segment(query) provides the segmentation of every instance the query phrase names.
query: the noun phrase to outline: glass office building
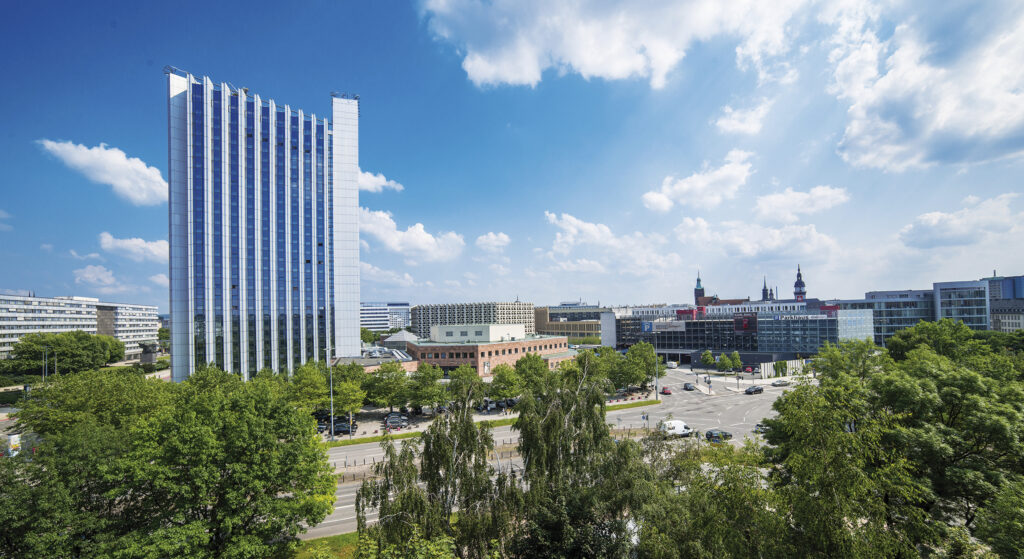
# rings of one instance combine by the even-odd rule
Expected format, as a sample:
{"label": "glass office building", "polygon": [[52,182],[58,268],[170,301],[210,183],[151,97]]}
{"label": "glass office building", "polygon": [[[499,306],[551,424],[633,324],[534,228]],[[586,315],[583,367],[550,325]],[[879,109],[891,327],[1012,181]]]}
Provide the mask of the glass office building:
{"label": "glass office building", "polygon": [[168,68],[168,96],[171,344],[173,380],[182,381],[204,363],[240,373],[245,377],[263,368],[289,372],[306,361],[359,355],[358,168],[358,99],[334,96],[330,120],[254,95],[247,90]]}

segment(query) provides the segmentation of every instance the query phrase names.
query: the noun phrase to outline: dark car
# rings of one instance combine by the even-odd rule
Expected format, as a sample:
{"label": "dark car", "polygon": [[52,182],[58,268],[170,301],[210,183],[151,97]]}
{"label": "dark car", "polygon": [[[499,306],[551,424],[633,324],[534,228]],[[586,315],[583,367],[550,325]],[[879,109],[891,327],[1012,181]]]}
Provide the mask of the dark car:
{"label": "dark car", "polygon": [[758,394],[763,393],[763,387],[756,385],[747,388],[745,391],[746,394]]}
{"label": "dark car", "polygon": [[706,432],[705,435],[706,439],[710,442],[723,442],[732,438],[734,436],[729,432],[718,429],[713,429]]}
{"label": "dark car", "polygon": [[353,423],[351,427],[347,421],[343,422],[339,421],[334,424],[334,432],[337,436],[339,434],[344,435],[353,434],[357,428],[357,424]]}
{"label": "dark car", "polygon": [[670,395],[672,394],[672,390],[667,386],[666,386],[661,389],[661,394],[666,395]]}
{"label": "dark car", "polygon": [[684,390],[688,391],[692,391],[696,390],[696,388],[694,384],[687,382],[688,383],[684,383],[683,388]]}
{"label": "dark car", "polygon": [[518,398],[509,398],[505,400],[506,406],[506,407],[510,409],[514,407],[514,406],[518,404]]}
{"label": "dark car", "polygon": [[385,420],[392,417],[396,417],[406,421],[407,422],[409,418],[408,417],[408,416],[402,413],[398,412],[391,412],[385,415]]}
{"label": "dark car", "polygon": [[385,419],[384,426],[389,429],[400,429],[405,428],[409,426],[408,420],[393,416]]}

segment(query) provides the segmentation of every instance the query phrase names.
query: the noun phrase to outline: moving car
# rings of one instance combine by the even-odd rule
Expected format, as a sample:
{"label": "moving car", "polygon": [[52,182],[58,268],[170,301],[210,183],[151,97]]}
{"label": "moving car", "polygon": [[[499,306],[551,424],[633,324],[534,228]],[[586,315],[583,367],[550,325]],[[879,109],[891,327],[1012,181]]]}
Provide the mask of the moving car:
{"label": "moving car", "polygon": [[789,386],[790,382],[787,380],[779,379],[779,380],[772,381],[771,386],[776,387],[780,387]]}
{"label": "moving car", "polygon": [[706,439],[710,442],[723,442],[732,438],[734,436],[729,432],[718,429],[713,429],[706,432],[705,435]]}
{"label": "moving car", "polygon": [[747,388],[745,391],[746,394],[758,394],[763,393],[763,387],[756,385]]}
{"label": "moving car", "polygon": [[661,394],[666,395],[671,395],[672,391],[668,386],[664,386],[661,390]]}
{"label": "moving car", "polygon": [[683,384],[683,389],[687,391],[692,391],[696,389],[694,384],[690,383],[691,382],[687,382]]}
{"label": "moving car", "polygon": [[660,432],[666,436],[684,437],[688,437],[692,435],[693,431],[684,421],[678,420],[669,420],[661,423],[659,427]]}

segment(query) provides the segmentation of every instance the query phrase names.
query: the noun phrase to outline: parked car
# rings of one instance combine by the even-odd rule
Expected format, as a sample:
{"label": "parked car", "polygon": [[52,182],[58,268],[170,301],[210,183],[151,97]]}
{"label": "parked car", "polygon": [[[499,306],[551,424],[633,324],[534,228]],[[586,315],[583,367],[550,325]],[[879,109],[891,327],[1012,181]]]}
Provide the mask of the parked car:
{"label": "parked car", "polygon": [[687,382],[683,384],[683,389],[687,391],[692,391],[696,390],[695,385],[691,383]]}
{"label": "parked car", "polygon": [[693,429],[688,426],[684,421],[678,420],[669,420],[661,423],[659,427],[660,432],[666,436],[683,437],[690,437],[693,433]]}
{"label": "parked car", "polygon": [[789,380],[779,379],[779,380],[772,381],[771,386],[776,387],[782,387],[789,386],[790,384]]}
{"label": "parked car", "polygon": [[746,394],[758,394],[763,393],[763,387],[756,385],[747,388],[745,391]]}
{"label": "parked car", "polygon": [[385,419],[384,426],[389,429],[397,429],[406,428],[410,425],[407,419],[403,419],[399,417],[392,416]]}
{"label": "parked car", "polygon": [[761,423],[757,423],[754,428],[753,431],[755,433],[764,434],[768,432],[768,427],[765,425]]}
{"label": "parked car", "polygon": [[674,369],[678,368],[678,363],[673,361],[670,361],[666,362],[666,367],[670,369]]}
{"label": "parked car", "polygon": [[748,373],[753,373],[754,371],[753,367],[751,366],[746,366],[743,368],[743,372]]}
{"label": "parked car", "polygon": [[517,405],[519,400],[519,398],[509,398],[505,400],[506,406],[506,407],[510,409]]}
{"label": "parked car", "polygon": [[672,391],[668,386],[664,386],[661,390],[661,394],[666,395],[671,395]]}
{"label": "parked car", "polygon": [[355,422],[352,423],[351,428],[347,421],[339,421],[334,424],[334,431],[335,435],[346,435],[355,433],[358,426]]}
{"label": "parked car", "polygon": [[402,419],[403,420],[408,421],[408,416],[402,413],[398,412],[391,412],[385,415],[385,420],[391,417],[398,417]]}
{"label": "parked car", "polygon": [[734,436],[729,432],[718,429],[713,429],[705,432],[706,439],[710,442],[723,442],[732,438]]}

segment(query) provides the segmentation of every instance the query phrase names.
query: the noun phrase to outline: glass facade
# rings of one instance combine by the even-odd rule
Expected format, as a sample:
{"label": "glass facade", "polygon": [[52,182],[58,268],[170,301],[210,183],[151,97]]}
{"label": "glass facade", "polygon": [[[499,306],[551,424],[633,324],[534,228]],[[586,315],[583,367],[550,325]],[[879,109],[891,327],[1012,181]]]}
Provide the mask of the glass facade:
{"label": "glass facade", "polygon": [[973,282],[949,282],[935,283],[933,287],[934,293],[936,313],[935,320],[947,318],[963,322],[967,326],[975,330],[987,330],[989,326],[990,302],[988,289],[989,285],[987,281],[975,281]]}
{"label": "glass facade", "polygon": [[[306,361],[358,354],[358,344],[339,343],[334,334],[344,332],[344,340],[358,340],[358,308],[348,301],[358,301],[358,236],[334,239],[337,218],[346,234],[358,231],[357,101],[334,98],[335,114],[345,114],[345,145],[334,144],[333,122],[258,98],[247,91],[175,71],[168,74],[169,117],[172,339],[191,342],[175,346],[172,376],[179,382],[206,363],[247,376],[265,367],[287,372]],[[344,150],[343,180],[335,180],[335,148]],[[348,256],[341,271],[333,269],[336,246]],[[345,288],[354,293],[334,293],[332,280],[336,275],[345,279]],[[343,196],[336,196],[335,187],[346,189]]]}

